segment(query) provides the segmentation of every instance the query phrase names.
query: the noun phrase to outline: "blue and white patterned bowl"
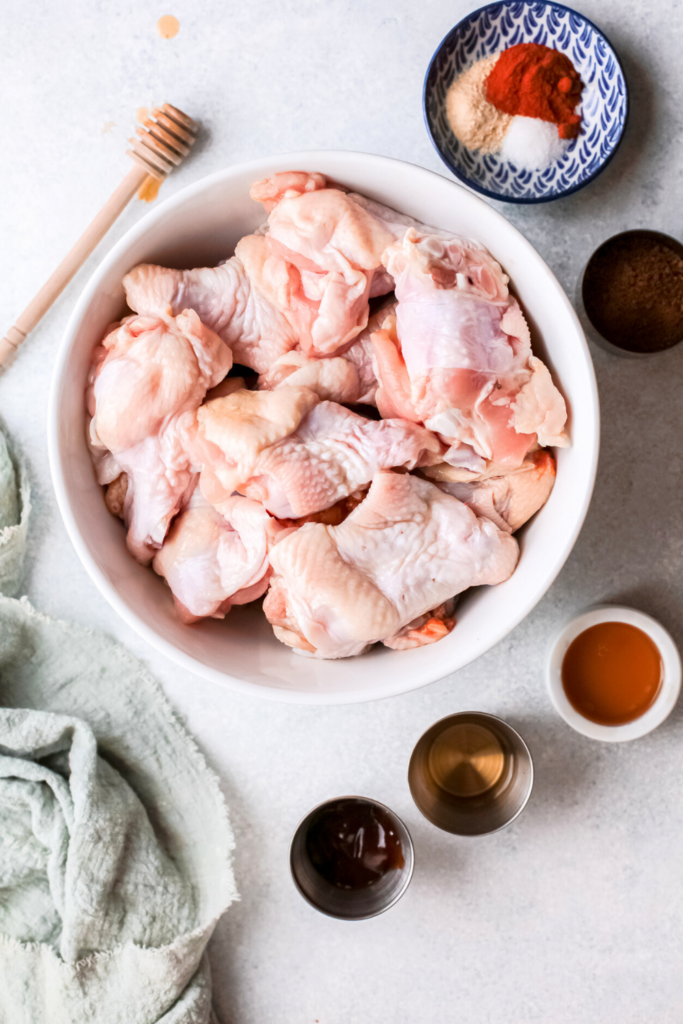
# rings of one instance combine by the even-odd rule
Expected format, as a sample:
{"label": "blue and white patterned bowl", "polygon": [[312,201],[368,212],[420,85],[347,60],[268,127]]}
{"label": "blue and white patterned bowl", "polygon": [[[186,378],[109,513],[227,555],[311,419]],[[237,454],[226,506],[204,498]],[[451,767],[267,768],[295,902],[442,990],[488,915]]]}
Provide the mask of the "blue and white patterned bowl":
{"label": "blue and white patterned bowl", "polygon": [[[604,34],[587,18],[558,3],[517,0],[505,0],[485,6],[467,16],[448,33],[434,54],[425,77],[423,103],[426,125],[435,147],[453,174],[472,189],[494,199],[517,203],[535,203],[549,201],[579,190],[595,178],[613,157],[622,138],[628,114],[628,95],[625,77],[616,53]],[[548,168],[532,171],[520,169],[497,154],[485,155],[465,148],[453,134],[446,117],[446,93],[456,76],[481,59],[522,42],[540,43],[564,53],[572,60],[585,85],[579,112],[582,116],[581,134],[572,142],[562,158]]]}

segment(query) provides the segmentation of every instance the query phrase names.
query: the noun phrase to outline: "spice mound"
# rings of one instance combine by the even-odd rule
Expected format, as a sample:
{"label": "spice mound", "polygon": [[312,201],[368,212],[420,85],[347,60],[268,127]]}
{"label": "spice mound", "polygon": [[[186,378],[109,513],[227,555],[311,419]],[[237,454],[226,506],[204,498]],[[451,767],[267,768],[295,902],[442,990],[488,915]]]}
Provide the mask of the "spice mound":
{"label": "spice mound", "polygon": [[499,152],[520,169],[541,169],[562,158],[569,141],[580,133],[581,116],[576,111],[583,89],[581,78],[570,59],[558,51],[537,43],[521,43],[476,63],[454,81],[447,95],[447,116],[454,134],[466,148],[487,153]]}
{"label": "spice mound", "polygon": [[487,154],[500,151],[506,134],[512,122],[512,117],[498,110],[486,97],[485,83],[498,59],[495,55],[479,61],[461,75],[451,87],[447,95],[447,115],[451,128],[456,136],[468,149],[477,150]]}
{"label": "spice mound", "polygon": [[569,139],[577,136],[581,119],[575,112],[583,87],[580,76],[567,56],[551,48],[536,43],[522,43],[509,48],[501,53],[486,81],[486,97],[491,104],[504,113],[540,119],[557,125],[560,138]]}
{"label": "spice mound", "polygon": [[683,257],[680,244],[664,235],[644,230],[634,230],[610,238],[593,254],[584,273],[582,293],[587,316],[598,332],[608,341],[618,347],[630,352],[651,353],[668,349],[683,340]]}

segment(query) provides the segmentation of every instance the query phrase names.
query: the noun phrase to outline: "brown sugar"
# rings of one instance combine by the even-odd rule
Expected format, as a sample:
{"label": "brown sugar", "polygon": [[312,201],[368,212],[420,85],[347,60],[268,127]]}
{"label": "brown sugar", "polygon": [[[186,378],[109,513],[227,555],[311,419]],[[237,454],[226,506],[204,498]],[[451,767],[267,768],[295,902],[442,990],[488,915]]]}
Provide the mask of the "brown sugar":
{"label": "brown sugar", "polygon": [[629,352],[649,353],[661,351],[673,346],[683,339],[683,248],[679,243],[665,235],[643,230],[626,232],[607,240],[592,256],[585,271],[582,288],[584,305],[588,318],[596,329],[607,341]]}

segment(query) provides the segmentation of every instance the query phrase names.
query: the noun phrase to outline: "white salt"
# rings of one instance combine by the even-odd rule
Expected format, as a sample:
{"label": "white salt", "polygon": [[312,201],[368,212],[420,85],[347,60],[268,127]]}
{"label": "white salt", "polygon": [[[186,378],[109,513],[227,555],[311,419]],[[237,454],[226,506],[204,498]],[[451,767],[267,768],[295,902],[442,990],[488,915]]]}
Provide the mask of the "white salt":
{"label": "white salt", "polygon": [[540,119],[521,116],[514,116],[503,140],[500,154],[519,169],[530,170],[543,169],[561,158],[564,154],[571,140],[564,140],[559,137],[557,125]]}

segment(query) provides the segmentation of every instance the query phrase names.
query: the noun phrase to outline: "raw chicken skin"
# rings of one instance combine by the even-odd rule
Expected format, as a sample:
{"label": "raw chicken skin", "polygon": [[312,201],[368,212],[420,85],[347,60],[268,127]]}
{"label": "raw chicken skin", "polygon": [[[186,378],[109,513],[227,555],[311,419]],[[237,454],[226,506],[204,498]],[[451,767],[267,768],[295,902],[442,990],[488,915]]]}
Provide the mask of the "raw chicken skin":
{"label": "raw chicken skin", "polygon": [[308,412],[318,403],[318,397],[305,387],[283,387],[271,392],[237,391],[227,396],[210,401],[198,410],[192,448],[194,461],[201,469],[200,485],[205,498],[217,508],[237,491],[239,485],[251,477],[254,467],[262,452],[294,432]]}
{"label": "raw chicken skin", "polygon": [[247,603],[260,597],[267,588],[271,572],[268,553],[274,543],[288,532],[257,503],[238,495],[225,502],[220,513],[207,503],[197,487],[186,509],[175,520],[162,547],[154,557],[153,566],[157,573],[165,577],[173,593],[179,617],[188,624],[205,617],[223,618],[232,605]]}
{"label": "raw chicken skin", "polygon": [[333,402],[320,402],[307,388],[281,387],[272,392],[241,392],[206,404],[198,412],[198,438],[195,459],[202,462],[201,489],[210,503],[222,509],[222,503],[234,490],[262,503],[275,516],[283,519],[298,518],[326,509],[368,484],[378,470],[399,467],[409,469],[441,461],[443,448],[437,438],[423,427],[399,420],[369,420]]}
{"label": "raw chicken skin", "polygon": [[394,288],[393,278],[382,264],[383,253],[391,243],[400,241],[410,226],[439,233],[438,229],[427,229],[417,221],[336,185],[328,184],[322,175],[303,172],[285,172],[256,183],[251,190],[252,198],[262,202],[269,215],[267,241],[272,251],[290,262],[300,275],[300,284],[290,317],[300,339],[301,348],[309,356],[341,355],[344,347],[367,325],[369,298],[386,294]]}
{"label": "raw chicken skin", "polygon": [[129,306],[140,313],[165,313],[190,308],[231,347],[236,361],[264,375],[277,359],[296,347],[310,357],[341,355],[368,323],[368,299],[392,291],[394,280],[382,265],[382,254],[389,244],[400,240],[410,224],[425,229],[418,222],[340,187],[328,187],[323,175],[304,172],[283,172],[252,186],[251,196],[263,204],[270,216],[266,232],[253,234],[240,239],[233,257],[214,269],[175,270],[144,264],[133,269],[123,280]]}
{"label": "raw chicken skin", "polygon": [[503,467],[489,466],[487,474],[470,480],[473,475],[444,463],[425,469],[425,475],[434,480],[441,489],[459,499],[474,511],[477,516],[488,518],[501,529],[512,533],[518,529],[545,504],[555,483],[556,471],[555,461],[550,453],[538,450],[526,456],[520,467],[503,472]]}
{"label": "raw chicken skin", "polygon": [[267,372],[259,377],[258,386],[260,390],[274,390],[283,384],[287,386],[303,386],[313,391],[321,400],[331,400],[341,403],[354,403],[360,401],[359,395],[362,387],[357,370],[354,364],[343,356],[324,358],[310,357],[298,348],[276,359]]}
{"label": "raw chicken skin", "polygon": [[287,315],[298,336],[302,350],[311,357],[339,354],[367,325],[373,276],[381,267],[382,252],[394,239],[380,221],[365,210],[343,190],[325,187],[322,175],[308,175],[303,172],[287,172],[256,183],[251,190],[252,199],[263,202],[269,213],[266,242],[272,253],[286,260],[298,278],[298,286],[293,290]]}
{"label": "raw chicken skin", "polygon": [[[353,191],[338,183],[329,181],[323,174],[300,171],[291,171],[278,173],[253,185],[251,191],[252,198],[261,203],[269,215],[283,199],[296,199],[305,193],[318,192],[326,189],[338,191],[391,235],[393,241],[400,241],[408,227],[414,227],[424,233],[447,237],[448,233],[438,228],[429,227],[422,222],[408,215],[399,212]],[[384,268],[377,266],[377,273],[382,274]],[[393,288],[393,281],[386,290],[390,292]],[[386,294],[378,290],[377,295]]]}
{"label": "raw chicken skin", "polygon": [[205,325],[216,331],[231,348],[236,362],[263,374],[277,358],[297,345],[298,337],[286,314],[290,306],[292,291],[299,280],[285,260],[272,254],[263,236],[250,234],[239,242],[233,257],[217,267],[188,270],[176,270],[142,263],[128,273],[123,281],[128,305],[138,312],[154,314],[176,313],[187,307],[195,310]]}
{"label": "raw chicken skin", "polygon": [[[287,172],[254,184],[250,193],[253,200],[262,201],[263,193],[268,192],[268,237],[286,250],[290,261],[303,269],[315,268],[319,271],[349,275],[347,283],[352,285],[355,280],[354,270],[363,270],[371,275],[380,268],[383,250],[395,239],[382,220],[360,205],[351,194],[336,187],[327,187],[323,175],[300,172]],[[291,180],[295,174],[299,179],[299,186],[292,187]]]}
{"label": "raw chicken skin", "polygon": [[568,442],[563,430],[566,419],[566,406],[543,363],[532,355],[528,328],[516,300],[508,292],[506,276],[487,251],[470,241],[426,235],[409,228],[401,242],[387,248],[382,260],[396,281],[397,319],[388,318],[381,330],[372,335],[381,386],[376,395],[381,415],[399,415],[425,424],[451,445],[445,461],[474,470],[482,470],[487,459],[506,466],[519,466],[532,444],[565,446]]}
{"label": "raw chicken skin", "polygon": [[519,558],[516,540],[428,481],[408,474],[381,472],[376,475],[366,499],[337,527],[309,524],[282,540],[271,552],[272,584],[263,608],[279,640],[321,658],[339,658],[360,654],[368,644],[380,641],[398,647],[404,628],[470,586],[501,583],[511,575]]}
{"label": "raw chicken skin", "polygon": [[386,317],[395,312],[396,303],[392,302],[370,317],[367,326],[340,356],[321,358],[308,356],[299,347],[277,358],[267,372],[259,377],[258,385],[259,389],[272,390],[283,384],[305,386],[314,391],[320,399],[333,401],[343,404],[376,404],[375,397],[377,386],[374,352],[371,337],[374,332],[380,328]]}
{"label": "raw chicken skin", "polygon": [[197,480],[190,463],[184,436],[208,388],[215,387],[233,365],[230,350],[215,333],[204,326],[194,311],[188,310],[176,316],[131,316],[113,328],[94,352],[87,397],[90,425],[90,443],[95,452],[99,483],[108,484],[125,474],[126,486],[119,485],[129,548],[138,560],[146,564],[163,541],[171,519],[188,499]]}
{"label": "raw chicken skin", "polygon": [[267,179],[263,179],[252,186],[250,193],[252,199],[262,204],[268,214],[280,203],[283,198],[296,198],[306,192],[325,189],[327,185],[326,177],[319,173],[313,173],[301,171],[290,171],[288,172],[280,172]]}

